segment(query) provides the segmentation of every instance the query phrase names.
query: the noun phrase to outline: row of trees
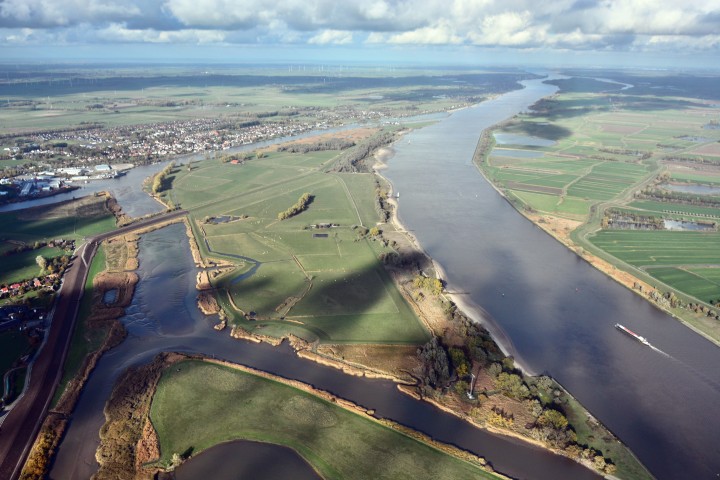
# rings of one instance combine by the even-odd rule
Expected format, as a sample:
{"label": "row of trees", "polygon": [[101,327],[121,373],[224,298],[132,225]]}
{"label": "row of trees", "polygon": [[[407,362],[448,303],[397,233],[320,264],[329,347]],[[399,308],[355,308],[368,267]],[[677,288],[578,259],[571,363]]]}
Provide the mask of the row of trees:
{"label": "row of trees", "polygon": [[278,213],[277,218],[281,221],[291,217],[298,214],[307,209],[308,205],[312,202],[313,196],[309,193],[304,193],[294,205],[289,208],[285,211]]}
{"label": "row of trees", "polygon": [[152,193],[157,194],[166,189],[167,185],[168,175],[171,173],[175,166],[175,162],[170,162],[165,168],[154,176],[152,186]]}
{"label": "row of trees", "polygon": [[365,164],[365,160],[369,158],[374,151],[380,147],[390,144],[395,140],[395,134],[393,131],[383,130],[356,145],[342,154],[336,161],[331,169],[334,172],[350,172],[354,173],[361,172],[370,172],[369,166]]}
{"label": "row of trees", "polygon": [[348,139],[338,138],[335,137],[311,143],[293,143],[279,146],[277,150],[281,152],[299,153],[303,154],[317,151],[340,150],[345,150],[356,145],[354,141]]}

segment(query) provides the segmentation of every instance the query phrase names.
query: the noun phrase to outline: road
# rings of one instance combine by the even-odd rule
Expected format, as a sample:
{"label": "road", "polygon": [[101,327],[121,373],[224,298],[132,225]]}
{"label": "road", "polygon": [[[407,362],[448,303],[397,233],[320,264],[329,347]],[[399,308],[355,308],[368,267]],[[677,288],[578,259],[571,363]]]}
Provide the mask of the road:
{"label": "road", "polygon": [[90,265],[100,243],[109,238],[131,232],[186,215],[186,210],[176,210],[105,233],[90,238],[78,250],[72,266],[66,270],[56,303],[55,310],[45,344],[32,365],[28,387],[23,397],[9,413],[0,428],[0,479],[14,480],[19,477],[22,467],[44,418],[57,386],[62,376],[62,368],[69,346]]}

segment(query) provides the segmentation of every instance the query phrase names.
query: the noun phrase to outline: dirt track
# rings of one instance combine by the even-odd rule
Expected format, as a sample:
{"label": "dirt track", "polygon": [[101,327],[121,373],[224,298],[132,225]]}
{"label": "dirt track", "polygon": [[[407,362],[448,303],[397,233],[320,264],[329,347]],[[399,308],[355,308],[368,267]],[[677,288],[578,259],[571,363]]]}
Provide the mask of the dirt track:
{"label": "dirt track", "polygon": [[58,383],[62,375],[62,366],[66,357],[86,279],[90,265],[100,243],[109,238],[145,228],[187,214],[185,210],[178,210],[127,226],[91,238],[79,248],[76,257],[64,275],[62,287],[57,298],[49,332],[44,346],[33,364],[28,387],[22,399],[8,415],[0,429],[0,478],[14,480],[19,476],[23,464],[43,419]]}

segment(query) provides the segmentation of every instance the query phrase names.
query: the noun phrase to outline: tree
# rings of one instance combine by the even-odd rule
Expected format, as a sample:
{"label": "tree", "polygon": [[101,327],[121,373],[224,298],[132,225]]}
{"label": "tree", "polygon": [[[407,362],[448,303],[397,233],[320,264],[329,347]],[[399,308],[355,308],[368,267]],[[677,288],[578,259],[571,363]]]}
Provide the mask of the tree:
{"label": "tree", "polygon": [[449,349],[449,351],[452,365],[458,377],[463,377],[467,376],[470,372],[470,365],[467,359],[463,350],[457,347],[453,347]]}
{"label": "tree", "polygon": [[495,384],[496,388],[500,390],[506,396],[519,399],[526,399],[529,395],[529,390],[522,380],[518,375],[503,372],[498,375]]}
{"label": "tree", "polygon": [[545,426],[551,426],[556,429],[561,430],[568,426],[568,420],[563,414],[556,410],[552,409],[544,410],[538,419],[538,424]]}
{"label": "tree", "polygon": [[46,269],[47,265],[47,261],[42,255],[38,255],[36,258],[36,262],[42,271],[43,271]]}

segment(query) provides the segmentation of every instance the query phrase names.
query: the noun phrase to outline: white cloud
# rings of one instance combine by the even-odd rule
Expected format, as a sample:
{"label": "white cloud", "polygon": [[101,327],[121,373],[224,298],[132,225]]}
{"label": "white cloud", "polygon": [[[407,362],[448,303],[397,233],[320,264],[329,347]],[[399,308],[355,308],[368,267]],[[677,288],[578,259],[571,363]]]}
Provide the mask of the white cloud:
{"label": "white cloud", "polygon": [[353,36],[352,32],[333,30],[325,30],[309,39],[307,43],[321,45],[331,44],[344,45],[351,44],[353,41]]}
{"label": "white cloud", "polygon": [[[50,38],[79,42],[103,41],[107,42],[138,41],[178,43],[247,42],[259,44],[287,43],[310,44],[361,44],[476,45],[528,49],[541,48],[643,50],[670,50],[689,46],[716,52],[719,48],[716,39],[720,32],[720,0],[679,0],[671,3],[666,0],[556,0],[545,2],[534,0],[328,0],[242,0],[126,0],[119,2],[112,0],[0,0],[0,36],[7,43],[41,41]],[[22,29],[32,29],[31,33],[22,34]]]}
{"label": "white cloud", "polygon": [[0,3],[0,18],[6,26],[10,22],[15,22],[20,26],[50,27],[55,26],[66,26],[86,22],[104,21],[109,19],[128,18],[137,17],[140,13],[140,9],[137,5],[129,4],[119,4],[115,2],[103,0],[5,0]]}
{"label": "white cloud", "polygon": [[414,30],[393,35],[388,38],[387,43],[396,44],[422,44],[426,45],[451,44],[460,44],[463,42],[462,38],[456,35],[450,23],[446,21],[442,21],[435,25],[426,27],[419,28]]}

